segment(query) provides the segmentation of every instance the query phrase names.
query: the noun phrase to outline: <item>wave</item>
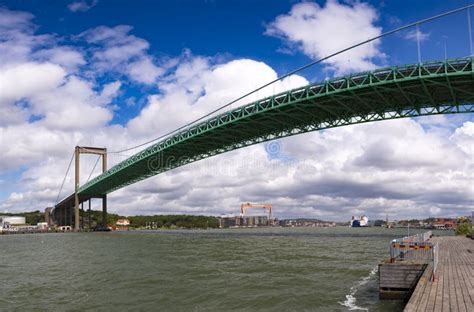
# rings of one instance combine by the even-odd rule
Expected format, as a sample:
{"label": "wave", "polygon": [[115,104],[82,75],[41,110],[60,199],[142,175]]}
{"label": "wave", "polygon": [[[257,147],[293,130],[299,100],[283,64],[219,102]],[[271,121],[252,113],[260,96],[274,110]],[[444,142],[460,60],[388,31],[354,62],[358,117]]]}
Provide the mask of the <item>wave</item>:
{"label": "wave", "polygon": [[362,311],[368,311],[368,308],[361,307],[356,304],[356,299],[355,295],[359,289],[370,281],[372,277],[376,275],[379,266],[375,266],[369,273],[368,275],[364,277],[355,284],[357,285],[352,286],[348,295],[345,296],[346,300],[343,302],[339,302],[341,305],[346,307],[351,311],[357,310]]}

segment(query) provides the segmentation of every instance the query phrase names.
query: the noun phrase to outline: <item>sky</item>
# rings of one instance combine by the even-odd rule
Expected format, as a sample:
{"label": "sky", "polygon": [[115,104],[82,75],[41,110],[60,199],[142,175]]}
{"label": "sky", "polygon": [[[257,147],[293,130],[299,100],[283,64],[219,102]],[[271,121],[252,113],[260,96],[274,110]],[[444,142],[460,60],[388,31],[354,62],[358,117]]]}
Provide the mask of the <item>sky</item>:
{"label": "sky", "polygon": [[[465,1],[279,1],[189,0],[166,1],[82,0],[10,1],[0,0],[0,185],[0,213],[42,210],[73,191],[73,170],[65,175],[75,145],[105,147],[110,151],[123,150],[167,133],[296,68],[356,43],[409,23],[469,4]],[[233,151],[178,168],[111,193],[107,210],[123,215],[146,214],[194,214],[213,215],[238,214],[241,202],[272,203],[275,216],[281,218],[301,217],[345,221],[353,215],[366,215],[371,219],[394,219],[468,215],[474,210],[474,119],[471,113],[384,121],[313,132]],[[467,10],[383,38],[293,75],[241,101],[239,105],[292,88],[347,74],[418,62],[417,40],[422,61],[470,56]],[[81,184],[100,173],[100,166],[93,167],[97,157],[81,156]],[[110,166],[120,162],[140,149],[108,155]],[[100,209],[100,203],[93,200],[93,208]]]}

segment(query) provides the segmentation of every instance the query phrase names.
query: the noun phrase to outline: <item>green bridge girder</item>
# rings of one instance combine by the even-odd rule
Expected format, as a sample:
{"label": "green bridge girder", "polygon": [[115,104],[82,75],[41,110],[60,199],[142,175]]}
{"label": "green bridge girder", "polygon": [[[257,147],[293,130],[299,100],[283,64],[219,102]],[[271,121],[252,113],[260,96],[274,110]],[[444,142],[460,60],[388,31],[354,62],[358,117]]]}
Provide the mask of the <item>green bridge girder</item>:
{"label": "green bridge girder", "polygon": [[474,112],[474,80],[473,57],[386,68],[373,71],[350,75],[287,91],[231,110],[191,126],[164,139],[123,161],[80,187],[79,195],[103,195],[152,176],[195,161],[236,149],[271,140],[303,133],[347,125],[391,119],[432,115]]}

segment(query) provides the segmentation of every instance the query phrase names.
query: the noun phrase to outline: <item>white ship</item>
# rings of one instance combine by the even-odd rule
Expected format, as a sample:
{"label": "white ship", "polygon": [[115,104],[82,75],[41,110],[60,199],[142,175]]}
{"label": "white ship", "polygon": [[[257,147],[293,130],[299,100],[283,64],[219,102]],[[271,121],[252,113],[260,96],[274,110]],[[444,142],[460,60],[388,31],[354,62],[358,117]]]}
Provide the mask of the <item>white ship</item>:
{"label": "white ship", "polygon": [[351,225],[351,227],[367,227],[368,225],[368,217],[364,216],[360,216],[359,218],[352,216]]}

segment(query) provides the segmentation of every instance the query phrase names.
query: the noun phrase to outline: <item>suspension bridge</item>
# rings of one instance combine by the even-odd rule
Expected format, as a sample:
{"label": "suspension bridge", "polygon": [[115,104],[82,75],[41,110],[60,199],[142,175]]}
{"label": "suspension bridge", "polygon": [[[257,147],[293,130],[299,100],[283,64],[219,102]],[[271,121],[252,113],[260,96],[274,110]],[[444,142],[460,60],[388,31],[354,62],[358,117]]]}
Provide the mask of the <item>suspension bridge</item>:
{"label": "suspension bridge", "polygon": [[[471,31],[469,42],[471,49],[471,56],[455,59],[421,62],[418,49],[419,62],[415,64],[382,68],[368,72],[351,74],[279,93],[227,111],[216,115],[209,114],[156,140],[149,146],[107,170],[107,150],[103,148],[85,147],[75,147],[75,191],[54,206],[52,216],[58,225],[74,225],[74,230],[80,230],[81,224],[79,209],[81,204],[93,198],[101,198],[103,205],[103,227],[105,227],[107,208],[107,194],[131,184],[193,162],[244,147],[280,138],[336,127],[401,118],[449,114],[470,113],[474,112],[474,69],[473,65]],[[84,152],[101,156],[103,173],[84,184],[79,186],[79,158]],[[355,45],[312,63],[285,75],[263,86],[259,90],[296,72],[351,49],[362,45],[388,34],[411,27],[417,27],[421,23],[462,10],[469,10],[469,6],[399,28]],[[255,90],[226,105],[225,107],[255,92]]]}

